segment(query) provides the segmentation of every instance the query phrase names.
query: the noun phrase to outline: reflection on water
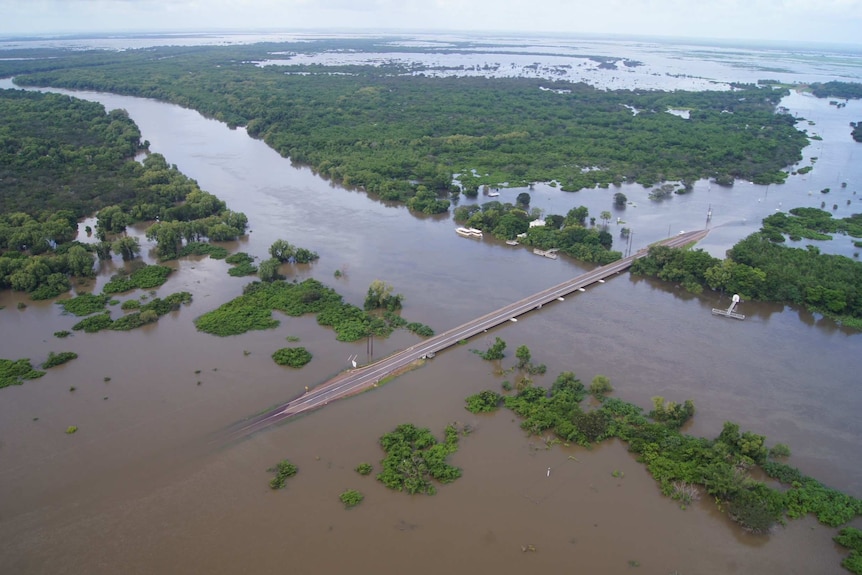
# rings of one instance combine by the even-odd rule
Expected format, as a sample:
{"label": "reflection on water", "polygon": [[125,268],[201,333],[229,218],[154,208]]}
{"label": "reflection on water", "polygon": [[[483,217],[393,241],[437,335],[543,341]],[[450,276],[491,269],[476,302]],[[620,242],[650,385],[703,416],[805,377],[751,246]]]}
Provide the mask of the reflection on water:
{"label": "reflection on water", "polygon": [[[191,319],[240,294],[248,279],[227,276],[228,265],[205,257],[171,263],[177,270],[157,294],[192,291],[194,303],[144,329],[126,333],[75,334],[61,341],[51,335],[76,323],[51,302],[31,302],[12,292],[0,292],[0,356],[43,361],[49,351],[76,351],[80,358],[22,386],[0,390],[0,549],[7,569],[16,573],[260,572],[289,566],[296,572],[344,572],[357,566],[383,573],[559,571],[565,565],[587,572],[623,573],[634,560],[651,573],[841,572],[829,531],[808,520],[793,522],[772,537],[744,536],[706,500],[684,512],[659,493],[643,468],[617,443],[589,451],[559,446],[546,450],[542,439],[525,437],[508,412],[478,418],[463,410],[463,397],[502,382],[468,348],[483,348],[498,335],[513,348],[525,343],[550,372],[536,383],[547,386],[560,371],[573,369],[584,382],[600,373],[609,376],[619,396],[647,407],[655,394],[679,401],[692,397],[698,410],[689,432],[714,437],[726,419],[791,446],[794,465],[836,487],[862,496],[862,467],[854,455],[862,438],[859,335],[814,315],[774,304],[743,302],[744,323],[710,316],[710,308],[727,306],[727,294],[694,295],[652,279],[618,278],[553,304],[450,351],[379,390],[346,400],[234,446],[213,440],[226,425],[293,396],[346,367],[349,355],[367,360],[365,342],[341,343],[311,318],[284,318],[277,329],[223,339],[196,333]],[[580,273],[581,265],[564,258],[552,261],[488,238],[478,241],[459,238],[449,217],[415,218],[404,209],[328,183],[238,131],[173,105],[111,95],[80,93],[85,97],[128,110],[156,151],[251,220],[251,234],[229,246],[262,258],[277,237],[316,250],[322,258],[312,266],[285,267],[290,278],[317,277],[359,305],[372,279],[384,279],[405,296],[404,316],[442,330]],[[793,95],[784,104],[814,122],[822,136],[815,171],[768,188],[741,182],[728,189],[698,182],[693,193],[656,203],[638,185],[621,188],[636,205],[617,213],[635,233],[635,249],[680,230],[700,227],[710,206],[714,228],[702,247],[718,256],[780,205],[814,205],[806,192],[848,179],[848,199],[861,175],[846,133],[847,119],[862,117],[858,101],[841,110],[813,98]],[[395,494],[352,470],[359,462],[380,460],[376,437],[407,420],[438,431],[455,419],[477,427],[454,458],[465,476],[430,499]],[[609,208],[614,189],[567,193],[537,184],[531,205],[558,214],[583,203],[594,214]],[[299,372],[276,366],[269,357],[290,336],[298,336],[315,359]],[[269,492],[265,469],[287,456],[301,468],[284,492]],[[403,332],[374,344],[377,356],[411,345],[417,338]],[[364,491],[366,501],[347,513],[336,498],[346,487]],[[116,259],[86,289],[98,289],[123,262]],[[513,201],[520,190],[501,190],[500,201]],[[835,212],[845,216],[858,208],[855,202]],[[80,427],[75,436],[62,433],[70,424]]]}

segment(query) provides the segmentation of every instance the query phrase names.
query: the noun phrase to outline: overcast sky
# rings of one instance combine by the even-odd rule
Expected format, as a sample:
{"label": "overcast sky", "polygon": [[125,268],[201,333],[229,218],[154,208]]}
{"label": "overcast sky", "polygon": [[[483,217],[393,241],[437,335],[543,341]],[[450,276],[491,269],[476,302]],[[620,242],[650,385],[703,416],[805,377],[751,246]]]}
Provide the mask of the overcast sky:
{"label": "overcast sky", "polygon": [[635,35],[862,44],[862,0],[0,0],[0,34],[153,31],[265,30],[336,29],[408,31],[426,30],[555,32]]}

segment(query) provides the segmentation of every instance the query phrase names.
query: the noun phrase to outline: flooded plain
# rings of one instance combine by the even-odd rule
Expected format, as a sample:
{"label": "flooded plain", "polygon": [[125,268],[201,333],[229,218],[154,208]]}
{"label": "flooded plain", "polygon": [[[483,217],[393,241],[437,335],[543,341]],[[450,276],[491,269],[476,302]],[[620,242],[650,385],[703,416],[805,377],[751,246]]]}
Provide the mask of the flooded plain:
{"label": "flooded plain", "polygon": [[[610,376],[617,396],[647,407],[655,394],[678,401],[693,398],[698,411],[687,432],[715,437],[726,419],[792,447],[790,464],[834,487],[862,497],[860,350],[862,336],[812,314],[772,304],[743,303],[744,323],[713,318],[709,309],[730,303],[716,293],[692,296],[671,285],[623,275],[452,349],[375,391],[351,398],[236,444],[226,444],[219,432],[236,421],[293,396],[346,367],[350,354],[368,362],[365,342],[342,343],[310,317],[286,318],[277,329],[222,339],[196,332],[191,320],[239,294],[249,279],[228,277],[226,263],[203,258],[188,258],[172,263],[177,269],[157,295],[186,290],[194,294],[192,304],[146,328],[124,333],[79,334],[60,341],[51,335],[76,323],[51,302],[31,302],[14,293],[0,292],[0,357],[44,360],[49,351],[75,351],[79,358],[21,386],[0,390],[0,553],[5,573],[263,572],[282,568],[302,573],[548,572],[623,573],[637,565],[645,573],[842,573],[832,531],[806,518],[761,538],[743,534],[706,499],[684,511],[661,494],[645,470],[618,442],[587,450],[545,445],[543,438],[525,436],[509,412],[474,417],[463,408],[466,395],[501,385],[493,367],[469,352],[500,336],[513,348],[525,343],[550,374],[535,381],[548,386],[558,372],[573,369],[587,383],[596,373]],[[360,305],[371,280],[384,279],[405,297],[403,316],[441,331],[582,272],[576,261],[538,258],[523,247],[458,237],[450,217],[413,217],[407,210],[331,184],[235,129],[173,105],[105,94],[75,94],[129,111],[151,148],[250,219],[250,234],[230,247],[262,258],[277,237],[320,252],[318,263],[283,270],[292,278],[316,277]],[[712,209],[711,233],[701,246],[717,256],[759,226],[760,219],[778,209],[820,205],[824,186],[837,217],[857,212],[862,171],[847,123],[862,119],[859,101],[842,108],[796,93],[783,102],[824,138],[807,147],[801,167],[817,157],[814,171],[769,188],[741,182],[727,189],[699,181],[693,193],[654,203],[640,185],[621,188],[633,204],[615,215],[634,231],[634,249],[681,230],[701,228]],[[395,493],[352,470],[361,461],[377,464],[382,455],[375,440],[401,422],[412,422],[438,431],[454,420],[476,428],[452,459],[464,476],[431,498]],[[585,204],[593,216],[611,207],[613,189],[567,193],[540,183],[532,192],[532,205],[554,214]],[[290,336],[297,336],[315,359],[299,372],[278,367],[269,357]],[[287,457],[301,469],[282,492],[270,491],[266,468]],[[411,345],[416,336],[401,332],[374,344],[375,357]],[[346,487],[365,493],[363,505],[347,512],[337,498]],[[838,236],[827,249],[853,257],[850,239]],[[499,200],[512,202],[520,190],[501,189]],[[100,289],[108,270],[83,289]]]}

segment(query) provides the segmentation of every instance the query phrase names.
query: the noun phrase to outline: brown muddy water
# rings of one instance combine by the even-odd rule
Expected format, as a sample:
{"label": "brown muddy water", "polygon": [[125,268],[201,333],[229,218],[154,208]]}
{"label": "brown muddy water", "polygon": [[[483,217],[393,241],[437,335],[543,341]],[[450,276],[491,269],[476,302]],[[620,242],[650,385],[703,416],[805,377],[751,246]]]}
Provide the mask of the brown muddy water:
{"label": "brown muddy water", "polygon": [[[20,294],[0,293],[0,357],[44,360],[49,351],[75,351],[79,358],[33,381],[0,392],[0,573],[255,573],[283,569],[298,573],[423,573],[622,572],[667,573],[839,573],[842,554],[830,540],[834,532],[809,519],[792,522],[767,538],[744,535],[706,500],[684,511],[659,493],[654,482],[620,444],[610,443],[592,451],[556,446],[547,450],[542,438],[526,437],[510,412],[477,417],[462,409],[466,395],[501,385],[491,366],[470,353],[500,335],[514,348],[525,343],[550,372],[536,383],[548,385],[559,371],[574,370],[584,382],[601,373],[611,377],[617,396],[647,407],[652,396],[695,401],[698,412],[688,432],[714,437],[727,419],[793,448],[792,464],[830,485],[862,497],[860,335],[815,316],[775,305],[743,303],[744,323],[711,317],[709,308],[729,305],[726,297],[688,295],[673,286],[623,275],[452,349],[385,386],[232,445],[218,433],[236,421],[296,395],[346,367],[350,354],[367,361],[365,342],[343,344],[311,318],[285,318],[277,329],[224,339],[197,333],[191,320],[239,294],[247,279],[228,277],[226,263],[205,259],[184,259],[158,295],[188,289],[194,303],[144,329],[126,333],[77,334],[62,341],[51,335],[77,321],[50,302],[29,302],[19,311]],[[359,305],[371,280],[384,279],[405,296],[404,316],[441,331],[581,272],[580,266],[565,259],[551,261],[489,239],[478,241],[458,237],[449,218],[414,218],[404,208],[379,203],[358,192],[333,186],[238,131],[173,105],[102,94],[79,93],[112,107],[126,107],[156,151],[251,220],[251,234],[230,247],[263,257],[276,237],[319,251],[319,263],[285,271],[291,277],[320,279]],[[819,189],[831,185],[841,214],[859,211],[853,184],[862,180],[846,124],[862,116],[858,101],[841,110],[805,96],[792,96],[786,105],[815,122],[825,138],[805,154],[820,157],[812,173],[769,188],[743,183],[724,189],[699,182],[694,193],[654,204],[637,185],[622,190],[637,204],[619,214],[635,232],[635,249],[671,233],[701,226],[711,205],[714,230],[703,246],[718,255],[756,227],[765,214],[799,205],[820,205]],[[404,421],[441,430],[451,420],[476,426],[453,459],[464,476],[432,497],[411,497],[391,491],[352,470],[360,461],[379,462],[378,437]],[[583,203],[595,215],[611,206],[612,189],[569,194],[538,185],[533,204],[556,214]],[[298,336],[315,359],[299,372],[276,366],[269,357],[290,336]],[[286,457],[301,469],[282,492],[270,491],[266,469]],[[376,357],[410,345],[417,338],[403,332],[375,344]],[[360,489],[367,497],[358,508],[345,512],[337,497],[346,488]],[[520,190],[501,190],[501,200],[511,202]],[[108,271],[82,289],[100,289]],[[847,253],[847,238],[839,238],[833,251]],[[63,433],[70,424],[80,427],[74,436]]]}

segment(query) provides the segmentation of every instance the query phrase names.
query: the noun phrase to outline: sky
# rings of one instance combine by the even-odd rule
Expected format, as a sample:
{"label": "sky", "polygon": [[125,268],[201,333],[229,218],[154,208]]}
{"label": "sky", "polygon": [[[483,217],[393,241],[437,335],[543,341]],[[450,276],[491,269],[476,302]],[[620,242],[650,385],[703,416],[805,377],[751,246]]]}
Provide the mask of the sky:
{"label": "sky", "polygon": [[0,0],[0,36],[35,34],[185,31],[235,31],[314,30],[414,32],[419,31],[495,31],[537,33],[581,33],[716,39],[737,39],[786,43],[813,42],[862,45],[862,0]]}

